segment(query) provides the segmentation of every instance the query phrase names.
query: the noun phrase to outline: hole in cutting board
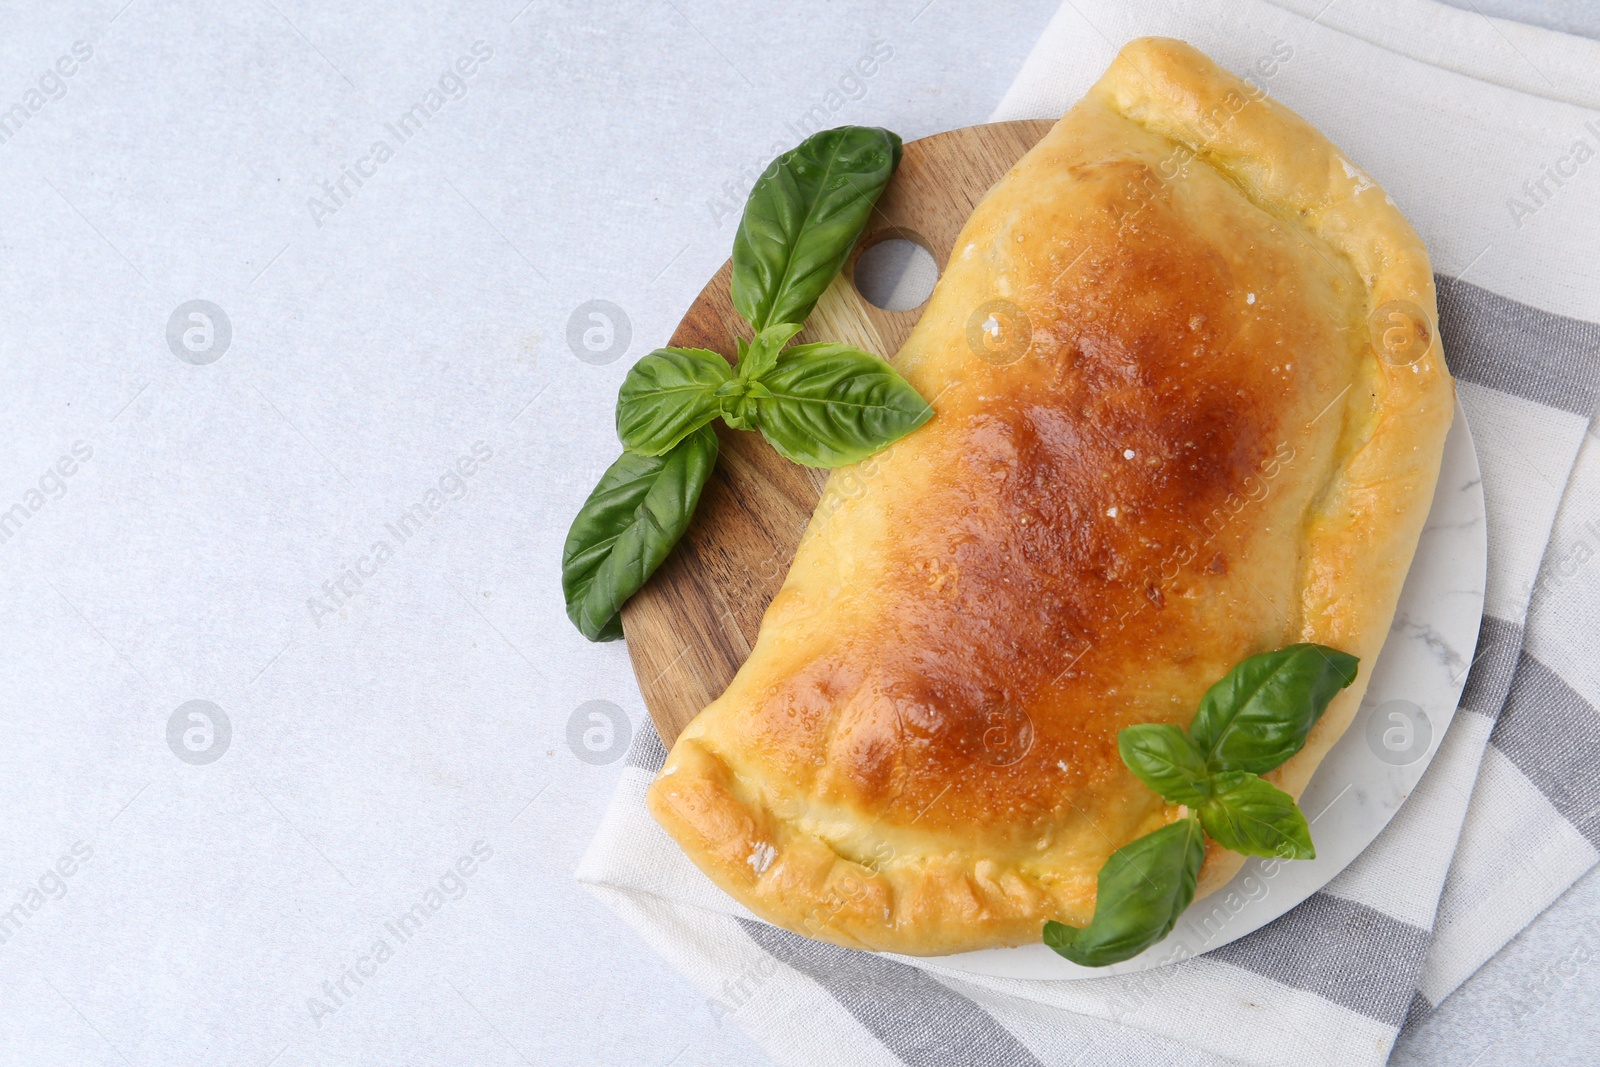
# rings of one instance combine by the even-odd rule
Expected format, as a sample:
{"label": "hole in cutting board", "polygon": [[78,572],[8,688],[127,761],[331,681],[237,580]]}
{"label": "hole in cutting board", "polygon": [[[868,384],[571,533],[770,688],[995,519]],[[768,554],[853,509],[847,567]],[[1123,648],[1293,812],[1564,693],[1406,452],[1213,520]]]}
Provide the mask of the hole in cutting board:
{"label": "hole in cutting board", "polygon": [[892,232],[862,249],[853,265],[852,278],[858,293],[869,303],[883,310],[894,312],[909,311],[920,307],[931,295],[939,274],[938,263],[930,251],[919,242]]}

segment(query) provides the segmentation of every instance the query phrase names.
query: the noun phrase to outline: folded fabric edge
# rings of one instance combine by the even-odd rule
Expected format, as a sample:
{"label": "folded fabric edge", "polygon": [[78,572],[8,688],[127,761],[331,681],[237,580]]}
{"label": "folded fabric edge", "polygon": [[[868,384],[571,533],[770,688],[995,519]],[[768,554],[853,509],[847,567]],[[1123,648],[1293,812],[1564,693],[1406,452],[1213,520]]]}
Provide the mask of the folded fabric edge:
{"label": "folded fabric edge", "polygon": [[[1330,4],[1323,0],[1259,0],[1263,3],[1379,48],[1455,74],[1542,99],[1600,109],[1600,42],[1564,31],[1501,18],[1431,0],[1383,0],[1381,5],[1368,0]],[[1392,43],[1361,32],[1382,22],[1371,14],[1376,10],[1388,15],[1399,14],[1414,26],[1444,27],[1429,33],[1397,35]],[[1472,65],[1469,60],[1509,49],[1513,53],[1502,74],[1487,73],[1485,60]],[[1558,88],[1540,64],[1555,64],[1560,77],[1582,79],[1577,97]],[[1448,42],[1430,49],[1421,45]]]}

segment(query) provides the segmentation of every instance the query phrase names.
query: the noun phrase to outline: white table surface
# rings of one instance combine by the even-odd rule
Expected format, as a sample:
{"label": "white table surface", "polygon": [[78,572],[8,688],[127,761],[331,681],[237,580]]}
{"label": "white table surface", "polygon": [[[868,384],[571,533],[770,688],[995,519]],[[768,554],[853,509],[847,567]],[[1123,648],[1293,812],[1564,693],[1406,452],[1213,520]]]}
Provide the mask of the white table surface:
{"label": "white table surface", "polygon": [[[984,120],[1055,7],[1055,0],[817,3],[778,13],[726,0],[317,4],[307,0],[8,3],[0,32],[0,116],[83,42],[0,150],[0,503],[32,510],[0,544],[0,911],[21,900],[26,914],[0,931],[0,1064],[53,1065],[589,1064],[764,1065],[767,1057],[571,879],[621,766],[578,759],[567,721],[586,700],[614,701],[636,726],[645,720],[622,646],[546,637],[560,613],[556,558],[572,510],[612,455],[609,408],[628,359],[591,366],[568,349],[568,317],[586,300],[612,300],[632,325],[631,357],[660,342],[728,250],[742,193],[727,191],[812,109],[918,136]],[[1572,948],[1600,949],[1600,880],[1589,876],[1397,1048],[1398,1064],[1594,1063],[1600,995]],[[219,759],[201,764],[167,729],[178,707],[211,700],[232,727]],[[490,54],[405,144],[385,130],[479,42]],[[1600,16],[1578,4],[1476,0],[1479,8],[1600,36]],[[376,561],[370,547],[430,489],[442,489],[423,529]],[[232,339],[180,338],[191,322],[174,311],[196,298],[223,309]],[[594,444],[583,470],[552,469],[543,459],[557,436]],[[358,983],[343,976],[380,936],[397,947]],[[876,41],[893,53],[857,82],[846,71]],[[384,925],[421,901],[425,922],[404,940]],[[79,441],[92,454],[65,477],[44,474]],[[325,194],[358,161],[369,176]],[[381,137],[394,158],[365,163]]]}

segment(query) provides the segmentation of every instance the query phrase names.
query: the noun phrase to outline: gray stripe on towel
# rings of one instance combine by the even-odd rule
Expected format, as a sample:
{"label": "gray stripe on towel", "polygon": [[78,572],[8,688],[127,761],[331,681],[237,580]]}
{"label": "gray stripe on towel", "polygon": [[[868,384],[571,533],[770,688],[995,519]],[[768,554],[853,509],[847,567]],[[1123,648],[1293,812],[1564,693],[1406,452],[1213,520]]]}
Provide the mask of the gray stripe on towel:
{"label": "gray stripe on towel", "polygon": [[813,980],[857,1019],[881,1043],[910,1067],[944,1067],[957,1063],[967,1067],[1043,1067],[1034,1055],[1008,1030],[974,1002],[938,982],[919,969],[885,957],[818,942],[758,921],[737,919],[751,939],[775,958]]}
{"label": "gray stripe on towel", "polygon": [[1272,923],[1249,935],[1212,951],[1205,958],[1239,967],[1293,988],[1311,992],[1331,1002],[1398,1029],[1411,1009],[1431,936],[1430,932],[1357,902],[1319,891]]}
{"label": "gray stripe on towel", "polygon": [[1596,849],[1600,851],[1600,713],[1545,663],[1528,654],[1523,654],[1504,709],[1489,739]]}
{"label": "gray stripe on towel", "polygon": [[1507,697],[1522,649],[1524,630],[1522,625],[1486,614],[1483,616],[1473,661],[1460,700],[1460,708],[1481,714],[1493,719],[1499,715]]}
{"label": "gray stripe on towel", "polygon": [[1419,990],[1415,994],[1407,1013],[1401,1029],[1406,1030],[1421,1022],[1433,1011],[1434,1007]]}
{"label": "gray stripe on towel", "polygon": [[1449,368],[1455,377],[1588,418],[1600,397],[1600,325],[1534,308],[1457,279],[1436,274],[1440,334]]}
{"label": "gray stripe on towel", "polygon": [[652,722],[647,717],[636,734],[627,754],[625,766],[643,769],[652,774],[658,773],[664,765],[668,754]]}

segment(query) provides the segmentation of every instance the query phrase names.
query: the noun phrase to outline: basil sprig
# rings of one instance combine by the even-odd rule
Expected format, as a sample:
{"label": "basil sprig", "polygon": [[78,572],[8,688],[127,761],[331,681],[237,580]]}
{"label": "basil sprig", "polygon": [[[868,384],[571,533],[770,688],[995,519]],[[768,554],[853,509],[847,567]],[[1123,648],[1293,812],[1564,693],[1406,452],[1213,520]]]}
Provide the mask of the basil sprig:
{"label": "basil sprig", "polygon": [[849,345],[827,342],[785,348],[844,264],[901,157],[901,141],[895,134],[876,128],[844,127],[819,133],[773,162],[753,187],[734,243],[731,297],[754,331],[753,340],[736,339],[737,367],[711,350],[668,347],[654,350],[631,368],[619,391],[615,427],[625,450],[584,504],[570,530],[563,557],[563,585],[569,617],[591,641],[620,638],[620,607],[648,578],[686,528],[717,457],[717,440],[711,422],[720,417],[734,429],[757,430],[782,456],[807,466],[833,467],[863,460],[926,422],[934,414],[929,404],[881,358]]}
{"label": "basil sprig", "polygon": [[1308,823],[1292,797],[1260,777],[1297,753],[1335,694],[1355,680],[1359,659],[1323,645],[1298,644],[1243,660],[1207,691],[1187,731],[1168,724],[1139,724],[1120,731],[1117,744],[1124,764],[1143,782],[1169,802],[1190,807],[1181,819],[1115,850],[1099,873],[1095,913],[1083,929],[1047,920],[1043,940],[1050,948],[1080,966],[1099,967],[1131,958],[1165,938],[1193,898],[1204,853],[1203,833],[1224,847],[1246,855],[1287,859],[1316,858]]}

